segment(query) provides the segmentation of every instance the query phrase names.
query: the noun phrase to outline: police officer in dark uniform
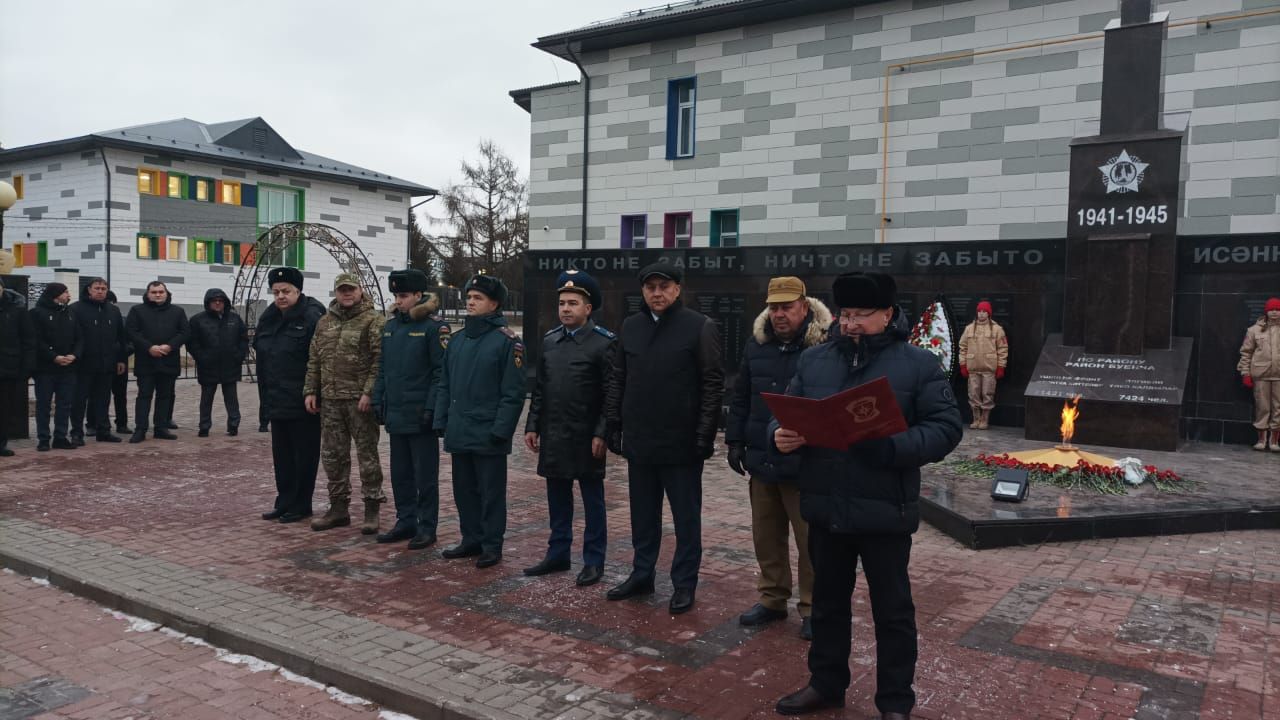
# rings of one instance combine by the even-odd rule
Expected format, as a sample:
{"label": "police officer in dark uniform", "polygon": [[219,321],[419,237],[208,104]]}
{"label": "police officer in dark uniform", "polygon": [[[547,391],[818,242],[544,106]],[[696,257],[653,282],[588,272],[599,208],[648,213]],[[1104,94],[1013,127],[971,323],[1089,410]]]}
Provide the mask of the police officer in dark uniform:
{"label": "police officer in dark uniform", "polygon": [[441,552],[448,559],[477,556],[476,567],[485,569],[501,561],[506,522],[507,459],[525,398],[524,346],[517,334],[509,328],[500,308],[507,300],[507,288],[498,278],[481,274],[472,277],[463,288],[468,313],[463,332],[453,337],[447,350],[433,419],[435,430],[443,432],[445,450],[451,454],[454,494],[462,537],[459,543]]}
{"label": "police officer in dark uniform", "polygon": [[780,714],[796,715],[844,705],[844,696],[850,682],[851,600],[859,563],[867,582],[876,636],[876,704],[884,720],[907,720],[916,700],[912,686],[917,655],[917,633],[908,570],[912,536],[919,524],[920,466],[945,459],[962,438],[962,424],[956,400],[934,355],[907,342],[910,325],[896,304],[896,285],[890,276],[876,273],[854,273],[837,277],[832,292],[839,309],[838,335],[831,341],[803,351],[787,393],[801,397],[822,398],[881,377],[888,379],[909,429],[892,436],[858,442],[845,449],[808,448],[804,437],[772,420],[769,426],[773,456],[800,454],[801,513],[809,525],[809,550],[815,573],[812,606],[813,641],[807,658],[811,676],[808,686],[780,700],[775,708]]}
{"label": "police officer in dark uniform", "polygon": [[599,284],[585,272],[570,269],[558,276],[558,314],[562,324],[544,335],[526,426],[525,442],[530,451],[538,454],[538,473],[546,479],[551,534],[545,559],[523,571],[525,575],[536,576],[569,570],[572,540],[573,486],[575,477],[581,490],[585,517],[583,567],[576,580],[578,586],[594,585],[602,576],[607,537],[604,491],[606,432],[603,403],[606,382],[611,368],[617,335],[593,322],[590,314],[603,306]]}
{"label": "police officer in dark uniform", "polygon": [[654,593],[654,570],[661,545],[663,495],[670,503],[676,534],[676,549],[670,574],[674,590],[668,608],[673,615],[689,611],[694,603],[702,550],[701,538],[702,464],[713,454],[724,389],[720,338],[715,324],[707,317],[680,304],[682,271],[661,261],[643,268],[639,275],[645,308],[624,320],[609,382],[606,406],[610,449],[628,459],[628,482],[634,552],[633,569],[628,579],[606,593],[610,601]]}
{"label": "police officer in dark uniform", "polygon": [[435,405],[446,349],[451,336],[449,325],[433,316],[439,305],[438,297],[428,292],[429,280],[421,270],[409,269],[391,272],[388,285],[395,298],[395,310],[382,329],[381,358],[372,396],[374,411],[390,435],[390,473],[397,519],[391,530],[376,537],[378,543],[390,543],[409,539],[409,549],[423,549],[435,543],[439,512],[439,441],[432,428]]}

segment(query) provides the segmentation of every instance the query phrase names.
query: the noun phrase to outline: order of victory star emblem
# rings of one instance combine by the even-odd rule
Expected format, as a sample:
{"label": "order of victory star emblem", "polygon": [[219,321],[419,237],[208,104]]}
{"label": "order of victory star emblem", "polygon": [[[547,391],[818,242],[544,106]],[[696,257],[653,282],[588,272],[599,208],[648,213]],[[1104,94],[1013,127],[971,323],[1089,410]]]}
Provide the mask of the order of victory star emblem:
{"label": "order of victory star emblem", "polygon": [[1107,193],[1117,192],[1122,193],[1139,191],[1139,186],[1149,165],[1143,162],[1136,156],[1130,156],[1127,151],[1122,149],[1121,153],[1098,168],[1102,174],[1107,187]]}

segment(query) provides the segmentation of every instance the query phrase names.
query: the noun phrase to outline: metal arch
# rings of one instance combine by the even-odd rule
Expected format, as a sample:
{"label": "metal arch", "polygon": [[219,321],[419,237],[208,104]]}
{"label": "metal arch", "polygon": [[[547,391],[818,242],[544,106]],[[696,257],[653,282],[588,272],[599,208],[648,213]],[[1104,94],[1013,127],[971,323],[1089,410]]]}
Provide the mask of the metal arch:
{"label": "metal arch", "polygon": [[[287,248],[296,242],[302,241],[325,250],[335,261],[342,272],[355,273],[359,278],[365,295],[372,300],[380,312],[385,312],[385,299],[374,268],[361,248],[340,230],[324,224],[297,222],[277,224],[259,235],[252,249],[253,264],[240,266],[233,292],[232,305],[239,308],[251,334],[256,328],[260,296],[271,266],[260,262],[261,258],[282,257]],[[256,362],[248,362],[250,377],[255,376]],[[251,346],[249,355],[252,361],[254,354]]]}

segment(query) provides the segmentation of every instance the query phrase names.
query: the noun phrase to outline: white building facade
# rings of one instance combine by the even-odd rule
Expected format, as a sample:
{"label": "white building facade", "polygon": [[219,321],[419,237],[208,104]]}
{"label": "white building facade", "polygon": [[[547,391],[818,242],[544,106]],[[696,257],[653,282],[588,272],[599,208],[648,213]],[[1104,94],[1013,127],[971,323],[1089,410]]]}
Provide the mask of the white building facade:
{"label": "white building facade", "polygon": [[[1098,133],[1105,25],[1119,16],[1119,0],[894,0],[875,2],[729,0],[677,4],[539,39],[535,47],[579,63],[588,80],[513,91],[513,99],[531,113],[530,246],[534,250],[1042,239],[1067,237],[1069,140]],[[1170,17],[1163,72],[1166,126],[1185,130],[1179,235],[1280,233],[1280,3],[1275,0],[1184,0],[1153,3]]]}
{"label": "white building facade", "polygon": [[81,277],[106,276],[123,305],[141,300],[148,281],[164,280],[178,304],[199,308],[208,289],[218,287],[230,294],[237,274],[246,263],[287,264],[302,269],[308,293],[327,300],[339,266],[323,249],[300,244],[277,258],[253,258],[252,247],[260,233],[282,221],[326,224],[349,236],[367,257],[383,285],[389,272],[407,264],[408,218],[413,197],[435,195],[431,188],[292,149],[261,119],[215,125],[183,120],[99,133],[80,138],[0,151],[0,177],[20,190],[20,200],[5,216],[4,244],[20,261],[14,272],[29,275],[33,283],[50,282],[58,270],[76,269]]}

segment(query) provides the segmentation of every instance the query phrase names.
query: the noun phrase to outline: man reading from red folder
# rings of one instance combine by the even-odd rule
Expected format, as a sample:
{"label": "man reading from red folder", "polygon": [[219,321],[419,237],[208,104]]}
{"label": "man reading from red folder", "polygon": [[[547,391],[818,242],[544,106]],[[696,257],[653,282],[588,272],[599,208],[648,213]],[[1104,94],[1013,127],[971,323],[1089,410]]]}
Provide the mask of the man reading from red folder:
{"label": "man reading from red folder", "polygon": [[896,305],[896,284],[888,274],[856,273],[838,276],[833,286],[834,301],[839,308],[839,331],[830,342],[803,351],[787,394],[818,400],[882,377],[887,378],[907,423],[907,430],[833,450],[810,446],[802,435],[772,422],[769,430],[777,453],[800,453],[801,514],[810,526],[809,551],[815,574],[812,605],[813,640],[807,657],[811,676],[808,686],[776,703],[779,714],[794,715],[843,706],[850,679],[851,598],[859,559],[868,585],[877,642],[876,704],[884,720],[906,720],[915,704],[913,683],[917,652],[917,637],[908,570],[912,535],[919,525],[920,466],[943,459],[961,440],[962,422],[954,396],[933,354],[908,343],[909,323]]}

